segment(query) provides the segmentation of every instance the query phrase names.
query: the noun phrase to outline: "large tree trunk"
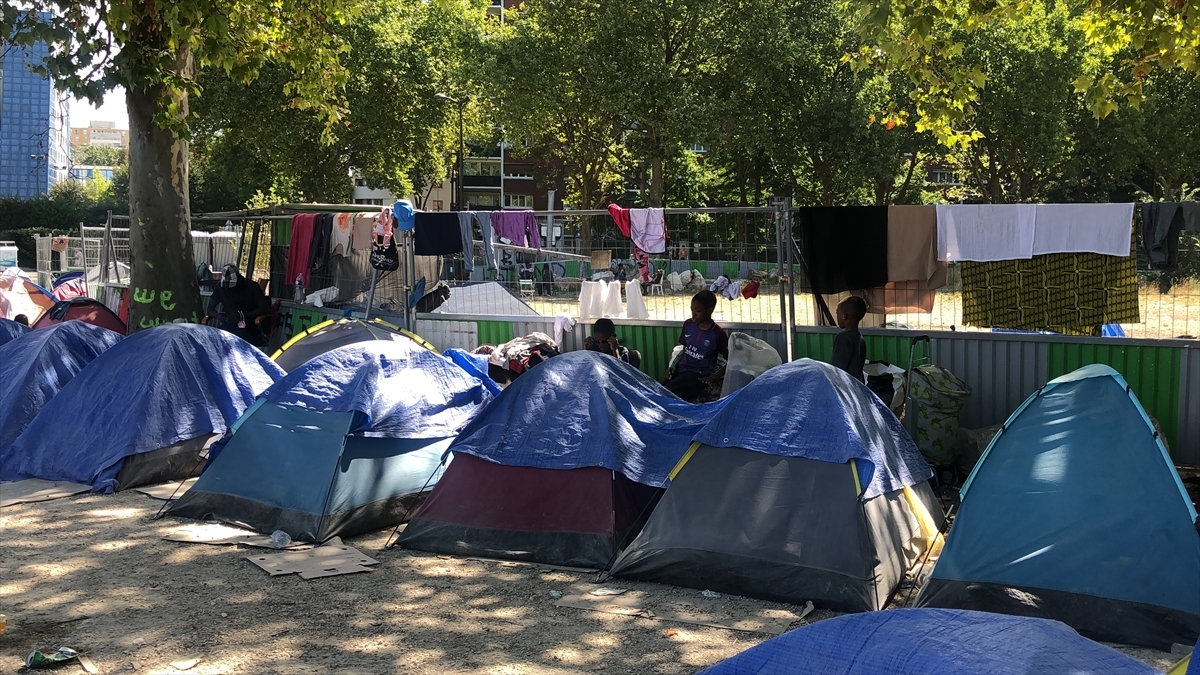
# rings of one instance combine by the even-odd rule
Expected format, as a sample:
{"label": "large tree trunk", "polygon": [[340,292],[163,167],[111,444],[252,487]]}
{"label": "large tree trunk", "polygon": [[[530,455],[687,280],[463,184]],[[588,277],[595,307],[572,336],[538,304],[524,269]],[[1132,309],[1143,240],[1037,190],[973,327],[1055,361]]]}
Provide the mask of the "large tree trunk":
{"label": "large tree trunk", "polygon": [[[130,130],[129,169],[131,292],[129,323],[130,332],[179,321],[198,323],[202,314],[199,291],[190,240],[190,219],[188,181],[188,143],[173,131],[161,127],[153,120],[164,92],[159,86],[143,89],[129,87],[126,96]],[[182,74],[189,77],[191,68],[190,53],[180,56],[179,68]],[[182,118],[187,116],[187,101],[185,96],[179,101]]]}
{"label": "large tree trunk", "polygon": [[663,171],[663,159],[660,157],[653,157],[650,162],[651,168],[651,178],[649,194],[647,200],[647,205],[651,207],[664,207],[665,183],[665,177]]}

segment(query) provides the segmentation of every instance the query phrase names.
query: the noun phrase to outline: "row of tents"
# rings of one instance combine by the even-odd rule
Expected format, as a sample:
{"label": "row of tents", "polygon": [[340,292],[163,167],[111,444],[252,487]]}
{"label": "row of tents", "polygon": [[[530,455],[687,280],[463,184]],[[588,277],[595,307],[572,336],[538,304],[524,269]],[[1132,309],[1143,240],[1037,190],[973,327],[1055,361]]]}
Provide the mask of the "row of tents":
{"label": "row of tents", "polygon": [[101,492],[200,472],[198,482],[168,509],[173,516],[223,520],[314,542],[408,522],[398,543],[407,548],[460,555],[479,555],[606,570],[617,576],[851,611],[882,610],[917,567],[941,553],[915,604],[1057,619],[1093,638],[1159,647],[1194,642],[1200,630],[1200,547],[1195,510],[1149,418],[1120,374],[1104,366],[1090,366],[1047,384],[1010,417],[967,480],[952,532],[944,541],[942,513],[929,482],[932,472],[892,412],[867,387],[828,365],[805,359],[775,367],[726,399],[702,405],[685,404],[635,368],[595,352],[574,352],[549,360],[501,391],[488,381],[485,364],[460,351],[439,355],[417,337],[359,322],[334,322],[301,337],[271,359],[227,333],[201,326],[165,326],[116,339],[85,323],[70,321],[11,340],[0,355],[0,481],[34,477],[87,483]]}

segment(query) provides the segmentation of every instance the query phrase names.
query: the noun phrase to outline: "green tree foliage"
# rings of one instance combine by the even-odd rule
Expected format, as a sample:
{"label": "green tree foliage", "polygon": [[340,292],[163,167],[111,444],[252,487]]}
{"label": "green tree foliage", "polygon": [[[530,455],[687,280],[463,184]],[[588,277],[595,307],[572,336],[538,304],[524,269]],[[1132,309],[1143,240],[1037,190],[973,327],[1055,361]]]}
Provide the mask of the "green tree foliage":
{"label": "green tree foliage", "polygon": [[73,146],[71,150],[73,165],[102,166],[116,166],[127,162],[127,154],[124,149],[97,145]]}

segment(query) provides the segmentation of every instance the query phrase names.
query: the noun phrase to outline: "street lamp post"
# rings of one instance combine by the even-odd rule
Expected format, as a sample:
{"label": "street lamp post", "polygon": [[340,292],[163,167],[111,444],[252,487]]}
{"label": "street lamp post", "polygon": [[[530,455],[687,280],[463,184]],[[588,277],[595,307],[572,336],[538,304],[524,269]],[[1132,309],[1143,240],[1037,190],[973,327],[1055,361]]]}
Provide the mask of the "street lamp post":
{"label": "street lamp post", "polygon": [[460,210],[465,209],[463,188],[464,178],[464,157],[465,153],[464,132],[464,108],[471,98],[467,95],[460,99],[453,98],[444,93],[436,93],[435,98],[447,101],[457,106],[459,121],[459,141],[457,155],[457,166],[456,170],[457,176],[455,196],[456,207]]}

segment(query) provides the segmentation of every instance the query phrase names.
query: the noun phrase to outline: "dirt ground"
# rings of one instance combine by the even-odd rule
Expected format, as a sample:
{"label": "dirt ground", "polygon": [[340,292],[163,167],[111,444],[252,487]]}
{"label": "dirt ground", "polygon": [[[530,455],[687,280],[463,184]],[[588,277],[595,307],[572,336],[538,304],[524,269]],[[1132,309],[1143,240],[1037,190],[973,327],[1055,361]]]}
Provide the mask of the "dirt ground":
{"label": "dirt ground", "polygon": [[[160,537],[190,521],[150,519],[163,503],[135,492],[105,496],[93,495],[6,507],[0,515],[0,610],[8,616],[8,629],[0,638],[0,673],[17,673],[27,652],[68,646],[90,656],[102,673],[183,673],[169,664],[198,657],[199,663],[186,673],[252,673],[275,674],[479,673],[491,675],[560,675],[570,673],[692,673],[765,640],[769,635],[557,607],[551,591],[568,594],[589,586],[594,575],[382,548],[389,533],[375,533],[345,542],[379,561],[376,572],[305,581],[294,575],[272,578],[244,558],[263,549],[169,542]],[[736,615],[799,612],[801,608],[729,596],[710,599],[691,589],[617,581],[609,584],[647,592],[647,608],[688,605],[699,610]],[[1163,670],[1174,661],[1170,654],[1148,650],[1122,650]],[[835,616],[819,609],[796,626]],[[83,672],[76,664],[57,672]]]}

